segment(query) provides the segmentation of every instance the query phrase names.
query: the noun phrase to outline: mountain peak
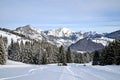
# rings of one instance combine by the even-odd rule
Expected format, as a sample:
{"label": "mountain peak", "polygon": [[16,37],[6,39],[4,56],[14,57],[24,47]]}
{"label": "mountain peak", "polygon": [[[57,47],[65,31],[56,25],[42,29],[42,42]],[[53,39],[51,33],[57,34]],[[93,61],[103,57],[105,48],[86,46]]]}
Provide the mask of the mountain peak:
{"label": "mountain peak", "polygon": [[64,27],[61,27],[56,30],[59,30],[65,32],[63,33],[70,32],[72,33],[73,31],[68,28]]}
{"label": "mountain peak", "polygon": [[16,28],[15,32],[16,30],[18,33],[27,34],[37,34],[41,33],[41,30],[35,28],[31,25],[27,25],[20,27]]}
{"label": "mountain peak", "polygon": [[36,28],[29,24],[21,27],[16,28],[17,32],[19,30],[30,30],[41,31],[41,30],[36,29]]}
{"label": "mountain peak", "polygon": [[29,24],[22,27],[26,28],[24,27],[28,28],[26,27],[30,28],[33,28],[32,25]]}
{"label": "mountain peak", "polygon": [[61,27],[57,29],[49,30],[47,31],[47,35],[50,35],[59,37],[70,36],[73,32],[73,31],[69,29],[64,27]]}

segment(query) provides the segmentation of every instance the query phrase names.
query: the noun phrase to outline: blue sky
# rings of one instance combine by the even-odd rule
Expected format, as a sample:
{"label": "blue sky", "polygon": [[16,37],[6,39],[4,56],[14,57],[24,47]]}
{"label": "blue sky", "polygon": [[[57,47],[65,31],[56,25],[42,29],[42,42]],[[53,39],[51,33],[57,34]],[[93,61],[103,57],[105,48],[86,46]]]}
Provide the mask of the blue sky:
{"label": "blue sky", "polygon": [[4,27],[8,28],[13,29],[17,27],[29,24],[33,25],[33,26],[44,30],[61,27],[66,27],[71,29],[75,31],[88,31],[107,32],[111,32],[120,29],[120,0],[0,0],[0,27]]}

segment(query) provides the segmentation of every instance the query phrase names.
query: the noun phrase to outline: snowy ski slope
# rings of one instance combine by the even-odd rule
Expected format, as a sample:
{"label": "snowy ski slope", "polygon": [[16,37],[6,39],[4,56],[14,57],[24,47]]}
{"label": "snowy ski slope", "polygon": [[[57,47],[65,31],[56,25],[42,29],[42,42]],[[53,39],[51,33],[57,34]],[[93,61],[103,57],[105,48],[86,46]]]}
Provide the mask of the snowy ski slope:
{"label": "snowy ski slope", "polygon": [[86,66],[83,66],[83,64],[69,64],[69,66],[56,66],[56,64],[48,65],[31,65],[23,64],[19,63],[21,64],[16,63],[12,62],[12,65],[10,65],[11,61],[8,61],[9,65],[0,66],[0,80],[119,80],[120,78],[120,66],[114,66],[116,65],[108,66],[93,66],[89,64],[86,64]]}

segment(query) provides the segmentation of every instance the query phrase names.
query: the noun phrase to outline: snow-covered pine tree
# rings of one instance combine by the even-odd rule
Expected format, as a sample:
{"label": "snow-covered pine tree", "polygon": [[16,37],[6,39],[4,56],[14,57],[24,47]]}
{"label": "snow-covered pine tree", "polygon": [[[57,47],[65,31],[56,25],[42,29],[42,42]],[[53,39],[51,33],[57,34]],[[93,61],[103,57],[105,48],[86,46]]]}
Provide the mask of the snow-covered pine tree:
{"label": "snow-covered pine tree", "polygon": [[8,41],[7,37],[2,37],[4,43],[5,51],[7,52],[8,51],[7,48]]}
{"label": "snow-covered pine tree", "polygon": [[74,53],[74,63],[83,63],[83,58],[84,58],[83,54],[74,52],[73,55]]}
{"label": "snow-covered pine tree", "polygon": [[6,58],[7,60],[6,55],[5,49],[2,37],[0,37],[0,64],[3,65],[6,63]]}
{"label": "snow-covered pine tree", "polygon": [[26,63],[30,64],[34,64],[33,57],[32,48],[31,47],[31,43],[26,41],[25,43],[25,47],[23,57],[23,62]]}
{"label": "snow-covered pine tree", "polygon": [[42,64],[47,64],[47,54],[48,53],[44,52],[42,58]]}
{"label": "snow-covered pine tree", "polygon": [[20,62],[21,62],[25,61],[23,60],[24,50],[25,47],[23,41],[21,41],[20,44],[20,51],[21,57],[20,58]]}
{"label": "snow-covered pine tree", "polygon": [[32,45],[31,48],[32,53],[33,57],[33,60],[34,64],[41,64],[42,62],[42,48],[40,43],[38,42],[34,42],[30,44]]}
{"label": "snow-covered pine tree", "polygon": [[12,55],[12,60],[18,61],[22,61],[21,60],[20,47],[18,42],[17,42],[13,44]]}

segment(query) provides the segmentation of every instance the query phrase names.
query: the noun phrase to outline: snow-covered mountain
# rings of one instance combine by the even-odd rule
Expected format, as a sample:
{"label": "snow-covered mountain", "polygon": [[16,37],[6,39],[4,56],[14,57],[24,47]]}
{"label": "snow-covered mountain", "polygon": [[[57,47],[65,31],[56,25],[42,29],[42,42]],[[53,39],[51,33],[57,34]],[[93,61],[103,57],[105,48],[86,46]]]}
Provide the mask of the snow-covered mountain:
{"label": "snow-covered mountain", "polygon": [[40,34],[41,32],[40,28],[39,30],[30,25],[25,25],[27,26],[24,26],[16,28],[16,31],[19,33],[25,34],[29,34],[33,35],[36,34]]}
{"label": "snow-covered mountain", "polygon": [[14,30],[14,31],[18,33],[23,34],[27,37],[31,37],[29,38],[37,40],[42,40],[46,38],[44,36],[46,35],[43,35],[42,31],[39,29],[37,29],[30,25],[26,25],[26,26],[19,27]]}
{"label": "snow-covered mountain", "polygon": [[73,31],[67,28],[61,27],[61,28],[50,30],[44,32],[48,35],[50,35],[60,37],[68,37],[72,35],[73,33]]}
{"label": "snow-covered mountain", "polygon": [[[30,25],[25,25],[27,26],[24,26],[16,28],[16,30],[14,30],[14,31],[25,35],[31,38],[31,39],[40,40],[45,40],[52,44],[54,44],[58,46],[63,45],[66,47],[70,46],[70,45],[75,43],[81,39],[85,38],[92,39],[92,41],[96,43],[100,43],[105,46],[106,45],[107,45],[110,40],[109,39],[105,40],[102,38],[100,37],[104,36],[104,34],[100,34],[96,32],[88,31],[90,32],[83,32],[85,33],[81,32],[75,32],[69,29],[64,27],[59,27],[61,28],[51,30],[43,31],[35,28]],[[96,39],[97,41],[97,42],[95,41]]]}
{"label": "snow-covered mountain", "polygon": [[61,28],[63,27],[60,28],[51,30],[43,31],[45,34],[45,36],[46,34],[48,38],[46,39],[50,39],[48,40],[54,44],[58,45],[59,47],[61,45],[68,46],[72,43],[74,42],[71,38],[74,32],[71,30],[67,28]]}
{"label": "snow-covered mountain", "polygon": [[78,40],[84,37],[80,34],[82,33],[76,33],[71,30],[70,29],[61,27],[57,29],[50,30],[44,31],[34,28],[30,25],[26,25],[26,26],[19,27],[14,30],[14,31],[18,33],[23,34],[28,37],[32,39],[39,40],[45,40],[52,44],[54,44],[58,46],[62,45],[67,46],[67,47],[73,43],[74,43]]}
{"label": "snow-covered mountain", "polygon": [[55,29],[46,31],[43,32],[49,37],[47,38],[51,40],[49,41],[51,41],[58,45],[58,46],[62,45],[67,46],[67,47],[76,42],[79,41],[79,40],[87,37],[88,38],[94,38],[99,36],[100,38],[101,34],[99,34],[96,32],[91,32],[93,31],[82,33],[84,32],[75,32],[67,28],[57,28],[59,29]]}
{"label": "snow-covered mountain", "polygon": [[[102,44],[104,46],[108,45],[108,44],[114,40],[115,39],[109,38],[105,35],[110,35],[108,34],[100,34],[96,32],[88,31],[90,32],[75,32],[67,28],[61,27],[60,28],[51,30],[43,31],[39,29],[37,29],[30,25],[26,25],[26,26],[19,27],[14,30],[13,31],[13,32],[21,34],[30,39],[33,39],[37,41],[41,41],[44,40],[52,44],[59,46],[64,45],[62,46],[67,47],[71,45],[72,44],[74,44],[81,40],[84,42],[83,40],[85,40],[85,42],[90,41],[87,39],[90,39],[93,43]],[[3,31],[2,30],[1,35],[5,35],[5,34],[6,32]],[[19,35],[18,38],[15,39],[16,42],[20,37]],[[8,33],[6,34],[8,37],[10,33]],[[14,36],[16,36],[15,33]],[[119,33],[118,36],[119,38]],[[111,32],[110,34],[112,34]],[[118,31],[117,32],[118,34]]]}

